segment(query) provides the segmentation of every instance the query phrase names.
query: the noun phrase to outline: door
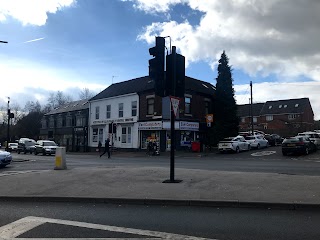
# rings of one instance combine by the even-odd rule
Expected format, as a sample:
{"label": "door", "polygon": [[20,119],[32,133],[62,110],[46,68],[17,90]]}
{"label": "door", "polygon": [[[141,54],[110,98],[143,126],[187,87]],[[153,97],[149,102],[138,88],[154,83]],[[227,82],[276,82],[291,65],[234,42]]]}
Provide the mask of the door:
{"label": "door", "polygon": [[130,126],[123,126],[121,130],[121,147],[124,148],[132,148],[132,127]]}

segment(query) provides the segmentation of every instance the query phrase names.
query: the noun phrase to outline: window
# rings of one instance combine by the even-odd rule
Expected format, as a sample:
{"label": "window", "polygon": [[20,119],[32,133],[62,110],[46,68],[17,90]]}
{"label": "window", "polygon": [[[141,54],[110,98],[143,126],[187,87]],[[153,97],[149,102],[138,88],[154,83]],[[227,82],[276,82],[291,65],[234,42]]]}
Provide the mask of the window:
{"label": "window", "polygon": [[99,119],[99,106],[96,106],[95,111],[95,119]]}
{"label": "window", "polygon": [[242,123],[245,123],[245,117],[242,117],[241,120]]}
{"label": "window", "polygon": [[284,108],[287,108],[287,105],[284,105]]}
{"label": "window", "polygon": [[81,116],[77,116],[76,119],[76,126],[83,126],[83,118]]}
{"label": "window", "polygon": [[266,117],[266,121],[272,121],[273,119],[273,115],[267,115]]}
{"label": "window", "polygon": [[119,103],[119,111],[118,112],[119,118],[122,117],[123,117],[123,103]]}
{"label": "window", "polygon": [[106,105],[106,118],[109,119],[111,118],[111,105]]}
{"label": "window", "polygon": [[290,114],[289,116],[288,114],[288,119],[291,120],[298,118],[297,117],[297,115],[295,114]]}
{"label": "window", "polygon": [[131,143],[131,127],[124,127],[123,126],[122,131],[121,143]]}
{"label": "window", "polygon": [[205,113],[206,115],[209,114],[210,101],[209,103],[209,101],[205,101]]}
{"label": "window", "polygon": [[295,107],[298,107],[299,105],[300,104],[295,104]]}
{"label": "window", "polygon": [[270,105],[269,108],[270,110],[272,107],[272,105]]}
{"label": "window", "polygon": [[99,140],[102,144],[103,142],[103,128],[93,128],[92,141],[94,142],[98,142]]}
{"label": "window", "polygon": [[185,97],[185,113],[187,114],[191,114],[191,98],[189,97]]}
{"label": "window", "polygon": [[132,116],[137,116],[137,101],[132,101],[132,107],[131,105],[132,109]]}
{"label": "window", "polygon": [[253,122],[256,123],[257,123],[257,117],[253,117]]}
{"label": "window", "polygon": [[153,115],[154,113],[154,98],[148,98],[147,101],[147,114],[149,115]]}
{"label": "window", "polygon": [[279,108],[282,108],[282,105],[279,105]]}

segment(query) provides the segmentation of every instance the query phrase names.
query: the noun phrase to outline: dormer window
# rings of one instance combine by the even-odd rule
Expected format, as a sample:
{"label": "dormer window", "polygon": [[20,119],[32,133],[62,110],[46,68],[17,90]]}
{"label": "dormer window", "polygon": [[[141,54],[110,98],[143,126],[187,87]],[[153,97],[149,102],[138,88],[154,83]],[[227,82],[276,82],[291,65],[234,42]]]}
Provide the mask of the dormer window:
{"label": "dormer window", "polygon": [[295,104],[295,107],[298,107],[299,105],[300,104]]}
{"label": "dormer window", "polygon": [[287,105],[284,105],[284,108],[287,108]]}
{"label": "dormer window", "polygon": [[279,105],[279,108],[282,108],[282,105]]}
{"label": "dormer window", "polygon": [[272,105],[270,105],[269,108],[270,110],[272,107]]}

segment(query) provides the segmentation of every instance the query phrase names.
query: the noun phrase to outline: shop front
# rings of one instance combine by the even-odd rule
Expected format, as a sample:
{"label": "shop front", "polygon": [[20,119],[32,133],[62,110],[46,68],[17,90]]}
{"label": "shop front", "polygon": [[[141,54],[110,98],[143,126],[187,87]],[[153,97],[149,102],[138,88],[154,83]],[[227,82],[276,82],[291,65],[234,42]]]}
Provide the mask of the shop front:
{"label": "shop front", "polygon": [[[160,151],[170,151],[171,147],[171,140],[170,121],[154,121],[150,122],[139,122],[140,142],[140,149],[147,149],[148,143],[152,141],[156,142],[159,147]],[[176,149],[179,150],[185,147],[191,147],[191,142],[199,140],[199,122],[175,121],[175,136],[176,142],[175,140]]]}

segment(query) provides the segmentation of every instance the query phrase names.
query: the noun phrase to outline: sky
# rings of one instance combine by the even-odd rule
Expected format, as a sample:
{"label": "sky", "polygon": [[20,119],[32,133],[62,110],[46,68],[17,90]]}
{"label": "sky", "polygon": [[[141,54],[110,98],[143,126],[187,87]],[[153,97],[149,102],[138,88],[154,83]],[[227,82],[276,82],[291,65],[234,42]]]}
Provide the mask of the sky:
{"label": "sky", "polygon": [[253,84],[253,102],[308,97],[311,102],[316,120],[320,120],[320,0],[223,0],[66,0],[0,0],[0,40],[9,42],[8,44],[0,43],[0,106],[6,106],[8,96],[11,103],[23,107],[27,101],[38,101],[42,104],[46,103],[50,92],[62,91],[77,100],[82,89],[87,87],[93,92],[97,93],[114,83],[148,75],[149,48],[154,46],[155,36],[171,36],[165,40],[167,46],[177,46],[177,51],[186,57],[186,75],[201,80],[216,84],[217,64],[222,52],[225,50],[231,66],[237,104],[245,104],[249,102],[250,94],[250,80]]}

